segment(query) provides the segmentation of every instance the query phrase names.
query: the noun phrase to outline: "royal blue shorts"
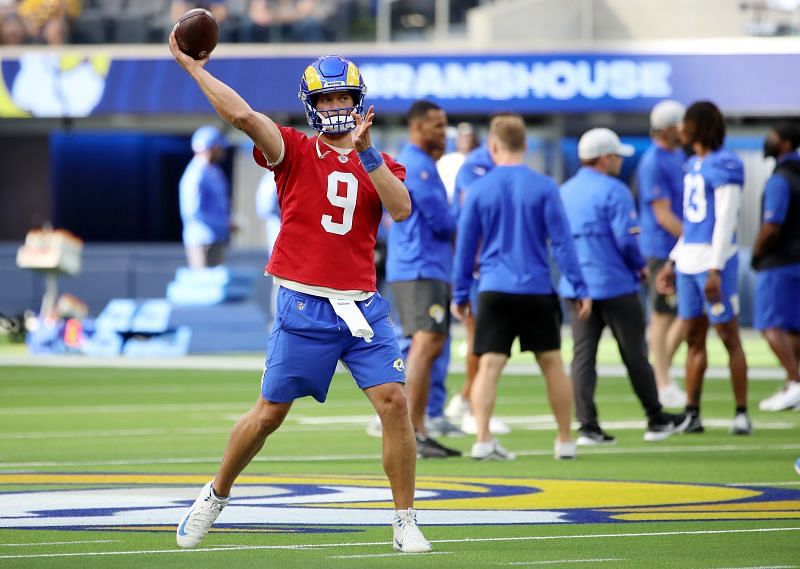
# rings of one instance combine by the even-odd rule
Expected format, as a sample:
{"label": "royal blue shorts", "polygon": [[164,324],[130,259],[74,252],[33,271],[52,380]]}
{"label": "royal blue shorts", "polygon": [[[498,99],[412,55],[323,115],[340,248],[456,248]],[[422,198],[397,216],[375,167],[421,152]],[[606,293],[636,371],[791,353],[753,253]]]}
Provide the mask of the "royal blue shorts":
{"label": "royal blue shorts", "polygon": [[338,360],[342,361],[362,390],[380,384],[405,381],[404,367],[389,314],[389,303],[377,293],[368,300],[356,303],[375,333],[371,343],[353,336],[345,323],[336,314],[328,299],[297,292],[281,287],[278,291],[276,316],[268,342],[264,372],[262,377],[261,394],[268,401],[282,403],[309,395],[324,403]]}
{"label": "royal blue shorts", "polygon": [[756,281],[755,310],[754,327],[760,330],[776,328],[792,332],[800,332],[800,263],[777,268],[761,270],[757,274]]}
{"label": "royal blue shorts", "polygon": [[722,300],[712,305],[705,297],[704,289],[707,277],[707,272],[695,274],[677,273],[678,316],[682,319],[690,319],[699,317],[706,313],[711,324],[721,324],[731,321],[739,312],[738,289],[738,255],[734,255],[727,262],[720,275],[722,294]]}

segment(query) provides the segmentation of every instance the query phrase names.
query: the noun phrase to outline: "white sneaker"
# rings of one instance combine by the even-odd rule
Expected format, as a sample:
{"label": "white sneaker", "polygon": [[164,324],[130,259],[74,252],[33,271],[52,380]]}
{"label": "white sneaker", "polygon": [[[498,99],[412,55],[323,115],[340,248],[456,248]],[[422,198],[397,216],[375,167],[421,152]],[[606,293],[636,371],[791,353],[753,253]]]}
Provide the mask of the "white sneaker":
{"label": "white sneaker", "polygon": [[378,438],[382,437],[382,423],[379,416],[375,415],[370,421],[367,426],[366,432],[369,436],[378,437]]}
{"label": "white sneaker", "polygon": [[746,413],[737,413],[732,421],[732,425],[730,430],[731,434],[738,435],[748,435],[752,434],[753,427]]}
{"label": "white sneaker", "polygon": [[432,418],[425,416],[425,425],[428,436],[435,437],[462,437],[467,436],[465,432],[451,422],[444,414],[443,416]]}
{"label": "white sneaker", "polygon": [[[496,435],[504,435],[511,432],[511,428],[505,423],[495,417],[490,418],[489,429],[491,434]],[[461,430],[467,434],[477,434],[477,429],[475,420],[473,415],[466,413],[463,418],[461,424]]]}
{"label": "white sneaker", "polygon": [[416,510],[410,508],[406,510],[396,510],[392,523],[393,529],[393,548],[404,553],[424,553],[432,551],[432,545],[425,538],[418,527],[416,519]]}
{"label": "white sneaker", "polygon": [[577,446],[574,441],[564,442],[556,441],[554,448],[554,458],[557,460],[561,460],[576,459],[576,450]]}
{"label": "white sneaker", "polygon": [[759,404],[759,410],[764,411],[780,411],[793,408],[800,405],[800,382],[796,381],[791,381],[773,395],[766,399],[762,400]]}
{"label": "white sneaker", "polygon": [[177,544],[182,548],[194,548],[202,541],[224,508],[229,502],[231,498],[220,499],[212,491],[212,480],[203,487],[200,494],[192,506],[182,519],[177,529]]}
{"label": "white sneaker", "polygon": [[675,383],[670,383],[667,387],[658,391],[659,400],[662,406],[666,408],[684,408],[687,401],[686,393]]}
{"label": "white sneaker", "polygon": [[460,393],[456,393],[450,400],[446,407],[444,412],[446,417],[456,424],[461,423],[465,414],[469,414],[470,412],[469,402],[462,397]]}
{"label": "white sneaker", "polygon": [[471,452],[471,457],[476,460],[499,460],[508,461],[515,460],[516,456],[514,453],[509,451],[500,445],[496,439],[494,439],[488,442],[475,442],[472,447]]}

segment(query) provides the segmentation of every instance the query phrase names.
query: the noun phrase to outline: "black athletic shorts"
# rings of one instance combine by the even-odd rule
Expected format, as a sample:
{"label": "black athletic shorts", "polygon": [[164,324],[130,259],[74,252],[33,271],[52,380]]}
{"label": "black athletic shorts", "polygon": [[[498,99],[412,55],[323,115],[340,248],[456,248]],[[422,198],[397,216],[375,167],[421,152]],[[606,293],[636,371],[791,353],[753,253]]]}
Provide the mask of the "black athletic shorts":
{"label": "black athletic shorts", "polygon": [[665,295],[658,292],[655,287],[655,283],[658,273],[668,260],[649,257],[647,259],[647,265],[650,272],[650,279],[648,285],[648,297],[655,313],[677,316],[677,297],[675,293]]}
{"label": "black athletic shorts", "polygon": [[394,282],[390,284],[404,335],[409,337],[418,331],[425,331],[448,334],[450,323],[450,312],[449,307],[451,296],[450,283],[431,279]]}
{"label": "black athletic shorts", "polygon": [[562,314],[558,298],[555,294],[541,295],[512,294],[488,291],[479,293],[475,338],[473,351],[476,356],[489,352],[510,355],[512,343],[519,336],[522,351],[542,352],[560,349],[561,343],[560,329],[562,324]]}

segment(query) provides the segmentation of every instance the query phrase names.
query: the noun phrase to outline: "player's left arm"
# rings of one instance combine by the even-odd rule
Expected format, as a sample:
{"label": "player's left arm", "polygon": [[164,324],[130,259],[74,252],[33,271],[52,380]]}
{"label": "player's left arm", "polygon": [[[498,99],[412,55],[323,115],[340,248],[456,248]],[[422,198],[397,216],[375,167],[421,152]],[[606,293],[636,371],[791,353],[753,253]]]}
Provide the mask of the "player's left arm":
{"label": "player's left arm", "polygon": [[470,292],[474,278],[475,261],[482,232],[481,227],[477,201],[478,197],[474,191],[467,195],[462,211],[456,235],[456,244],[453,262],[453,314],[460,319],[466,315]]}
{"label": "player's left arm", "polygon": [[411,212],[411,200],[407,189],[401,180],[397,178],[385,163],[379,151],[373,146],[370,131],[374,118],[374,106],[370,106],[364,117],[353,111],[352,115],[356,123],[356,127],[351,134],[352,141],[364,168],[368,174],[386,210],[394,221],[401,221],[407,218]]}
{"label": "player's left arm", "polygon": [[714,188],[715,222],[712,234],[710,269],[719,271],[724,268],[737,225],[742,189],[741,184],[729,183]]}
{"label": "player's left arm", "polygon": [[773,175],[767,182],[764,190],[762,222],[753,249],[753,259],[755,260],[767,254],[776,244],[783,224],[787,215],[790,196],[790,189],[787,181],[779,175]]}

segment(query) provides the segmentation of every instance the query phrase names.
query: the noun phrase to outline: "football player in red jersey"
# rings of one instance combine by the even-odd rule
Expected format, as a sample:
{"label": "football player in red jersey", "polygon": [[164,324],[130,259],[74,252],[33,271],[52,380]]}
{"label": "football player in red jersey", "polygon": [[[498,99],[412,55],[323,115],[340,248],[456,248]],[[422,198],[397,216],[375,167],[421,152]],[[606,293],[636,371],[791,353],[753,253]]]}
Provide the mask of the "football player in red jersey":
{"label": "football player in red jersey", "polygon": [[262,447],[267,437],[281,425],[295,399],[309,395],[323,403],[338,360],[342,360],[375,408],[384,426],[383,459],[396,510],[393,518],[394,548],[404,552],[428,552],[432,547],[417,527],[414,499],[416,448],[404,390],[404,368],[389,316],[389,304],[377,293],[373,252],[377,230],[384,206],[395,221],[409,216],[412,203],[404,183],[405,168],[372,147],[370,130],[375,109],[363,111],[366,88],[356,64],[337,56],[321,57],[306,68],[301,78],[299,95],[311,127],[319,133],[314,138],[278,124],[250,107],[235,91],[205,70],[207,59],[195,61],[178,50],[173,32],[168,43],[175,58],[199,86],[221,118],[249,136],[254,143],[254,157],[259,164],[275,172],[282,226],[266,270],[280,287],[275,320],[268,343],[260,396],[255,406],[235,424],[216,477],[206,485],[177,528],[177,540],[180,547],[194,547],[202,540],[229,500],[230,489],[237,477]]}

